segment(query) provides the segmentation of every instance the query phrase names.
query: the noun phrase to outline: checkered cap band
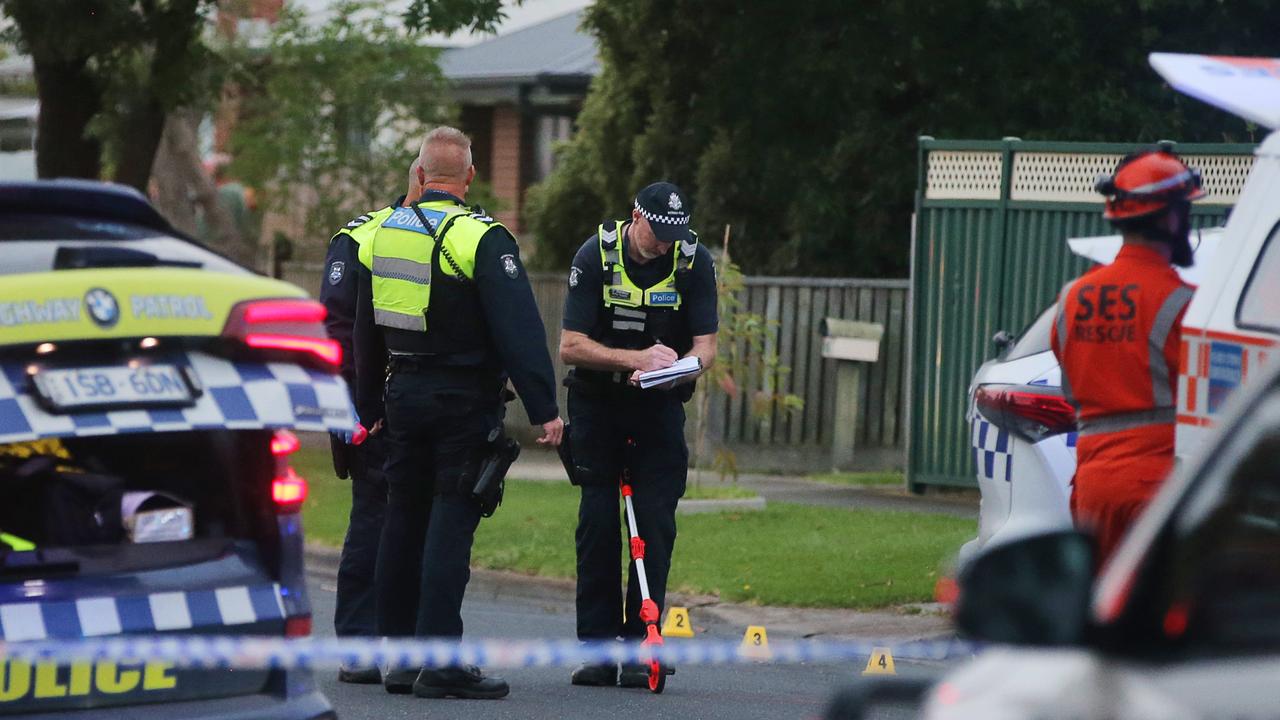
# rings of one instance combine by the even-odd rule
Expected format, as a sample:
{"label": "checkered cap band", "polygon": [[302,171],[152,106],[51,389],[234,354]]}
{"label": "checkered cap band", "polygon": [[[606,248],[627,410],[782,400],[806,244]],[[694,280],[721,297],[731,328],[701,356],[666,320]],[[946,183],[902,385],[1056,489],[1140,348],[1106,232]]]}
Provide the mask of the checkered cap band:
{"label": "checkered cap band", "polygon": [[690,222],[690,216],[687,212],[679,216],[671,216],[655,214],[650,212],[641,206],[638,200],[634,202],[634,207],[647,221],[670,225],[688,225]]}

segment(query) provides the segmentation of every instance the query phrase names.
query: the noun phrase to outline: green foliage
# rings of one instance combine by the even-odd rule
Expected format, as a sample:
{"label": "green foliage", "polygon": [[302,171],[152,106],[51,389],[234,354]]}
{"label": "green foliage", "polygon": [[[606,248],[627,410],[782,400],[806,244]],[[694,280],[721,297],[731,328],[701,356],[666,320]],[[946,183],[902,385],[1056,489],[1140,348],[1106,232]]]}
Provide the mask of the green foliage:
{"label": "green foliage", "polygon": [[[352,0],[337,4],[324,25],[311,25],[299,11],[286,10],[273,28],[265,48],[245,58],[254,71],[244,73],[243,119],[234,132],[232,173],[260,189],[260,197],[271,209],[284,210],[303,201],[309,207],[301,230],[309,237],[325,236],[359,213],[387,204],[406,188],[409,168],[427,127],[450,119],[444,96],[444,83],[436,63],[438,51],[419,44],[397,24],[379,12],[380,3]],[[314,192],[314,206],[304,198]]]}
{"label": "green foliage", "polygon": [[1168,90],[1146,64],[1151,50],[1274,56],[1274,28],[1280,27],[1280,5],[1262,0],[1079,0],[945,0],[929,3],[888,0],[867,4],[836,0],[733,2],[729,0],[598,0],[587,12],[585,25],[599,40],[603,67],[584,105],[577,136],[561,151],[559,168],[529,198],[530,225],[539,242],[539,265],[564,266],[584,232],[603,216],[627,207],[634,190],[659,177],[678,183],[695,196],[695,225],[702,228],[735,227],[738,259],[748,273],[831,275],[903,275],[906,270],[919,134],[941,137],[1137,141],[1246,141],[1259,139],[1245,123]]}
{"label": "green foliage", "polygon": [[[48,113],[66,113],[68,99],[62,85],[74,79],[77,88],[90,88],[92,97],[76,97],[73,102],[89,111],[41,122],[41,128],[53,139],[44,149],[56,151],[89,136],[98,140],[104,157],[89,158],[79,167],[93,174],[100,161],[110,170],[125,168],[116,179],[144,188],[166,112],[210,98],[220,81],[220,65],[201,37],[216,0],[0,0],[0,11],[14,21],[3,37],[33,58],[37,83],[43,110]],[[72,166],[55,164],[63,172]]]}
{"label": "green foliage", "polygon": [[[448,33],[463,29],[468,29],[474,32],[492,32],[505,16],[502,0],[412,0],[403,17],[405,26],[413,31]],[[521,0],[516,0],[515,4],[520,4]]]}
{"label": "green foliage", "polygon": [[[790,368],[780,363],[773,341],[778,326],[744,307],[745,281],[741,269],[732,259],[729,252],[729,232],[726,228],[725,243],[716,270],[719,321],[716,362],[705,374],[697,390],[697,420],[693,467],[700,468],[702,453],[705,447],[711,398],[714,394],[731,398],[745,393],[749,415],[760,423],[768,424],[774,416],[802,411],[805,403],[799,396],[778,391],[782,381],[790,372]],[[716,447],[711,466],[723,481],[727,477],[737,478],[739,471],[736,455],[729,447]],[[700,483],[702,473],[695,471],[694,484]]]}

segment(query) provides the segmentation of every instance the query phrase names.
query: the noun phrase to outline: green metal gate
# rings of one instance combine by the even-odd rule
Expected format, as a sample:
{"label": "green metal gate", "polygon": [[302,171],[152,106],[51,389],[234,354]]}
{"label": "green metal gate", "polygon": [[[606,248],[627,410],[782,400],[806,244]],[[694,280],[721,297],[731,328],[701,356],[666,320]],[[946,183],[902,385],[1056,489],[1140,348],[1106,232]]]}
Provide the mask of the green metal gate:
{"label": "green metal gate", "polygon": [[[1144,146],[1124,144],[999,141],[941,141],[922,136],[919,143],[919,169],[912,245],[912,360],[908,449],[908,481],[914,490],[930,485],[971,487],[976,485],[966,418],[967,389],[977,367],[995,353],[990,339],[997,330],[1019,331],[1053,300],[1062,286],[1088,264],[1068,251],[1067,238],[1114,233],[1101,215],[1102,199],[1092,188],[1098,175],[1111,172],[1122,155]],[[1253,144],[1179,144],[1176,149],[1190,165],[1203,171],[1207,196],[1192,207],[1196,227],[1222,225],[1253,163]]]}

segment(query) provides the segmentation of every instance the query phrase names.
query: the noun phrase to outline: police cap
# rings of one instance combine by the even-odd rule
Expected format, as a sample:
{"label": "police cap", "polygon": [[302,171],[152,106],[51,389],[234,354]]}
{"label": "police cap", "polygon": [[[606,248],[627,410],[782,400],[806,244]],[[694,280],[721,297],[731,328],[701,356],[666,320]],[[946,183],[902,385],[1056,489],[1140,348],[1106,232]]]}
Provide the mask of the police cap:
{"label": "police cap", "polygon": [[676,185],[666,182],[657,182],[643,188],[635,197],[635,208],[649,223],[657,239],[665,243],[680,241],[689,241],[691,237],[689,226],[691,218],[691,207],[687,196]]}

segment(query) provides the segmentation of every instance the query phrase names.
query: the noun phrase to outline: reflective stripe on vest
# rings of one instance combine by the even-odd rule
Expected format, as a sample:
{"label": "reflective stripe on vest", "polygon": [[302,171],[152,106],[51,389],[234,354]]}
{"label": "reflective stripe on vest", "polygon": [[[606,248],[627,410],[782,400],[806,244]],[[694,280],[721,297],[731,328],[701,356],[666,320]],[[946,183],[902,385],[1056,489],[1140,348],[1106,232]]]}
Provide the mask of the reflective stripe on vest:
{"label": "reflective stripe on vest", "polygon": [[0,532],[0,543],[8,546],[13,551],[28,551],[36,549],[36,545],[30,541],[8,533]]}
{"label": "reflective stripe on vest", "polygon": [[1083,436],[1117,432],[1143,427],[1150,425],[1173,424],[1176,420],[1176,408],[1170,406],[1146,410],[1081,419],[1078,424],[1078,435]]}
{"label": "reflective stripe on vest", "polygon": [[[666,278],[649,288],[642,290],[631,281],[626,272],[622,248],[623,222],[619,221],[611,225],[602,224],[598,230],[602,267],[606,281],[603,290],[603,299],[605,307],[614,309],[613,329],[644,331],[646,315],[641,309],[648,307],[678,310],[683,300],[676,286],[676,274],[692,268],[697,248],[697,236],[693,232],[691,242],[681,242],[677,251],[673,253],[672,271]],[[630,314],[623,313],[626,308],[632,309]]]}
{"label": "reflective stripe on vest", "polygon": [[427,312],[430,305],[433,261],[439,234],[440,251],[449,261],[441,265],[441,272],[470,280],[474,277],[475,255],[481,237],[496,224],[491,218],[448,200],[424,202],[414,208],[397,208],[380,224],[370,241],[360,244],[360,260],[371,272],[375,324],[380,326],[420,332],[427,332]]}

